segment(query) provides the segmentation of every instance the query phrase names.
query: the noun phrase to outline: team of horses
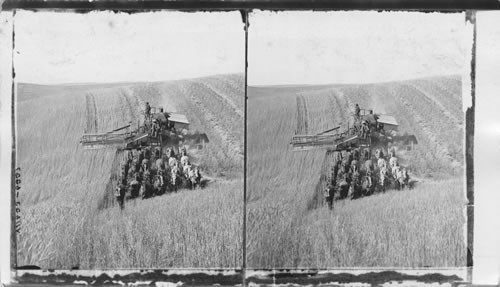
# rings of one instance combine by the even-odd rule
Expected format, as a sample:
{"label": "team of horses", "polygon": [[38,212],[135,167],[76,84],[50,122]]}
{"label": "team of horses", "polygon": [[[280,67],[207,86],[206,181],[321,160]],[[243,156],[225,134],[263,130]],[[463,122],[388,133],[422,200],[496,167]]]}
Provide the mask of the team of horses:
{"label": "team of horses", "polygon": [[143,199],[171,192],[175,192],[181,188],[188,188],[193,189],[201,187],[201,176],[199,168],[191,163],[184,147],[179,154],[175,154],[174,149],[167,149],[166,153],[162,153],[160,148],[152,149],[148,147],[140,150],[126,151],[120,165],[120,170],[115,190],[115,196],[121,208],[123,208],[125,198],[133,198],[140,197]]}
{"label": "team of horses", "polygon": [[329,175],[327,179],[324,191],[324,196],[329,208],[332,208],[334,199],[342,199],[349,198],[354,199],[380,192],[384,192],[393,187],[399,190],[404,189],[409,189],[410,178],[406,168],[400,165],[394,151],[391,151],[387,161],[382,150],[377,149],[375,155],[375,160],[370,156],[370,152],[366,149],[362,155],[360,149],[356,149],[351,152],[347,152],[344,156],[339,152],[335,158]]}

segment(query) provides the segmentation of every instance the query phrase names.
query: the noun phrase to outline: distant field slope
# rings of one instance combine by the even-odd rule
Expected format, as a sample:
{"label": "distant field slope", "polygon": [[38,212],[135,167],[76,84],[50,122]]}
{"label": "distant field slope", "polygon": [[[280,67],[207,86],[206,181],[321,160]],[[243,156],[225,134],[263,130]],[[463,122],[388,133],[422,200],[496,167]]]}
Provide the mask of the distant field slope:
{"label": "distant field slope", "polygon": [[[465,248],[463,238],[463,213],[464,199],[463,182],[464,161],[463,157],[464,119],[462,108],[461,80],[459,76],[447,76],[396,82],[356,85],[249,87],[248,121],[247,238],[248,266],[253,267],[304,267],[373,266],[465,266]],[[325,157],[325,150],[292,152],[288,144],[293,134],[314,134],[339,125],[346,127],[352,116],[356,102],[361,107],[394,116],[398,122],[400,134],[415,135],[419,143],[410,151],[398,151],[403,165],[409,168],[411,176],[419,178],[420,182],[414,190],[399,193],[395,191],[382,195],[339,204],[331,214],[324,207],[317,210],[308,210],[307,205],[314,195]]]}
{"label": "distant field slope", "polygon": [[[235,267],[241,265],[241,235],[243,199],[243,141],[244,79],[242,75],[220,75],[204,78],[167,82],[145,83],[97,84],[46,86],[19,83],[17,99],[17,165],[22,168],[23,184],[20,196],[22,207],[22,230],[18,238],[18,265],[37,265],[47,268],[69,268],[77,265],[81,268],[198,267]],[[118,208],[98,209],[102,204],[103,193],[109,180],[116,149],[83,150],[78,141],[84,132],[105,132],[132,122],[135,125],[140,118],[145,101],[154,106],[164,106],[169,111],[184,112],[191,123],[191,130],[207,133],[210,142],[197,155],[203,174],[213,179],[206,189],[193,191],[184,190],[178,194],[127,203],[124,211],[120,212]]]}

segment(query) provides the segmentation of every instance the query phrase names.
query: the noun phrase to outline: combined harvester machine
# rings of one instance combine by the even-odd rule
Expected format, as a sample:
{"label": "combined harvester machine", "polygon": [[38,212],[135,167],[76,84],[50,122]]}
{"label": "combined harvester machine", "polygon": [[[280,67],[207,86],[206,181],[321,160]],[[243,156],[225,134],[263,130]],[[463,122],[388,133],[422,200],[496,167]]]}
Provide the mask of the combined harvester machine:
{"label": "combined harvester machine", "polygon": [[[189,122],[184,114],[173,112],[164,112],[163,108],[154,108],[153,106],[149,117],[145,117],[142,125],[138,121],[137,126],[133,126],[132,122],[126,125],[105,133],[84,133],[80,141],[84,149],[96,149],[110,147],[115,147],[127,150],[136,149],[140,149],[144,147],[157,147],[172,146],[182,144],[196,145],[201,149],[208,140],[207,135],[198,133],[194,134],[189,134]],[[157,121],[159,125],[159,133],[155,135],[152,129],[153,121]]]}
{"label": "combined harvester machine", "polygon": [[293,151],[300,151],[320,148],[324,148],[330,151],[347,151],[358,148],[371,150],[376,147],[383,148],[387,148],[389,142],[392,142],[392,138],[395,134],[399,125],[393,116],[381,114],[374,114],[371,110],[361,109],[359,116],[354,115],[354,120],[352,126],[348,121],[347,126],[342,128],[341,125],[314,135],[294,135],[291,140],[290,144]]}

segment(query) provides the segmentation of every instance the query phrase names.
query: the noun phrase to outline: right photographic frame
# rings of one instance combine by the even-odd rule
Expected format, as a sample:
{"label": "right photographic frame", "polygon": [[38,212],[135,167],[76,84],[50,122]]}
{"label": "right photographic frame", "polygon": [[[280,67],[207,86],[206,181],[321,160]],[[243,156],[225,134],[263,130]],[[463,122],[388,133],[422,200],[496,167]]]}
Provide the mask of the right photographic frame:
{"label": "right photographic frame", "polygon": [[[316,12],[293,11],[277,13],[261,11],[249,14],[248,55],[246,230],[246,266],[253,269],[272,268],[312,269],[347,268],[422,269],[426,268],[464,270],[468,263],[465,133],[466,126],[465,107],[471,100],[470,75],[470,53],[473,37],[464,12],[450,13],[391,12],[360,11]],[[454,280],[467,280],[461,276]]]}

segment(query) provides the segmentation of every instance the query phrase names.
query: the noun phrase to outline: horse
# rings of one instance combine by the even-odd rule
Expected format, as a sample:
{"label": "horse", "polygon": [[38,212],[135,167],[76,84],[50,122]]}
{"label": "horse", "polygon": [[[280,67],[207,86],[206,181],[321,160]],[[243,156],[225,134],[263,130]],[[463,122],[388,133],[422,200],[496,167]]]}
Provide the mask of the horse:
{"label": "horse", "polygon": [[156,170],[160,170],[165,168],[165,164],[164,163],[163,158],[159,157],[160,158],[156,159],[155,164]]}
{"label": "horse", "polygon": [[192,166],[191,165],[187,163],[187,164],[182,166],[182,173],[186,178],[187,180],[189,177],[189,173],[192,169]]}
{"label": "horse", "polygon": [[351,170],[358,169],[358,162],[357,160],[353,160],[351,163]]}
{"label": "horse", "polygon": [[349,162],[343,161],[341,165],[340,171],[341,169],[342,173],[349,173],[350,171],[350,169],[351,167]]}
{"label": "horse", "polygon": [[142,162],[145,157],[145,151],[143,150],[139,150],[138,155],[138,162],[141,163],[142,163]]}
{"label": "horse", "polygon": [[187,156],[187,151],[185,146],[184,146],[180,149],[181,155],[182,156]]}
{"label": "horse", "polygon": [[143,177],[142,184],[140,190],[140,194],[143,200],[144,199],[150,197],[152,192],[151,177],[151,175],[149,171],[145,171]]}
{"label": "horse", "polygon": [[370,151],[368,149],[364,149],[362,158],[363,158],[364,161],[369,160],[370,160]]}
{"label": "horse", "polygon": [[373,161],[369,159],[365,161],[364,166],[365,171],[369,171],[367,170],[373,171],[374,168]]}
{"label": "horse", "polygon": [[347,152],[346,157],[347,159],[347,163],[350,164],[351,164],[354,159],[353,153],[351,152]]}
{"label": "horse", "polygon": [[127,173],[129,177],[133,177],[134,175],[138,170],[134,164],[132,164],[129,168]]}
{"label": "horse", "polygon": [[127,170],[123,167],[120,171],[119,177],[123,179],[126,179],[127,177]]}
{"label": "horse", "polygon": [[378,159],[377,164],[380,170],[387,168],[386,160],[381,157],[381,158]]}
{"label": "horse", "polygon": [[156,160],[159,158],[156,155],[156,153],[152,152],[149,161],[150,159],[150,164],[152,165],[151,168],[154,169],[156,168],[156,164],[155,166]]}
{"label": "horse", "polygon": [[188,164],[189,163],[189,159],[187,155],[183,155],[180,159],[181,166],[184,166]]}
{"label": "horse", "polygon": [[196,188],[196,186],[201,187],[201,175],[199,171],[198,167],[195,167],[190,170],[188,175],[189,177],[189,181],[192,189]]}
{"label": "horse", "polygon": [[329,209],[331,210],[333,207],[333,200],[335,192],[335,189],[333,185],[329,184],[327,184],[324,190],[324,194],[325,200],[327,203]]}
{"label": "horse", "polygon": [[373,185],[374,180],[373,173],[369,170],[363,178],[362,177],[361,190],[362,194],[366,195],[367,196],[373,194],[375,187],[374,183]]}
{"label": "horse", "polygon": [[121,162],[120,164],[120,168],[125,175],[126,178],[127,174],[129,167],[129,162],[127,158],[125,157],[124,157]]}
{"label": "horse", "polygon": [[167,148],[167,156],[170,158],[175,158],[175,154],[173,148],[169,148],[168,150]]}
{"label": "horse", "polygon": [[344,157],[341,163],[341,169],[345,168],[347,171],[350,167],[350,164],[351,162],[347,156],[345,157]]}
{"label": "horse", "polygon": [[398,176],[398,172],[400,171],[400,166],[398,165],[394,166],[393,166],[391,170],[391,173],[394,180],[397,180]]}
{"label": "horse", "polygon": [[380,171],[380,186],[383,192],[385,192],[386,188],[390,186],[390,178],[389,173],[387,169],[388,168],[383,167]]}
{"label": "horse", "polygon": [[351,198],[352,199],[359,198],[361,195],[360,176],[359,172],[357,170],[357,166],[353,171],[351,175],[351,180],[348,194]]}
{"label": "horse", "polygon": [[153,178],[153,194],[155,195],[159,195],[163,194],[165,190],[164,187],[164,181],[163,177],[159,175],[155,175]]}
{"label": "horse", "polygon": [[391,148],[390,152],[389,153],[390,157],[396,157],[396,152],[394,148],[395,147]]}
{"label": "horse", "polygon": [[349,188],[350,188],[349,184],[347,180],[348,175],[347,174],[343,174],[342,179],[338,184],[339,186],[338,191],[339,189],[339,198],[342,199],[347,197],[349,192]]}
{"label": "horse", "polygon": [[380,159],[384,157],[383,151],[381,149],[377,149],[375,153],[377,159]]}
{"label": "horse", "polygon": [[336,183],[338,170],[338,166],[337,165],[333,165],[335,166],[332,166],[330,176],[330,184],[334,185],[335,187]]}
{"label": "horse", "polygon": [[126,191],[126,183],[124,178],[120,178],[120,176],[117,181],[117,183],[114,194],[117,201],[121,209],[125,208],[124,207],[124,199]]}
{"label": "horse", "polygon": [[176,158],[174,157],[169,157],[168,163],[170,167],[171,168],[178,167],[178,162]]}
{"label": "horse", "polygon": [[353,154],[353,158],[355,161],[359,161],[360,160],[360,156],[361,154],[359,148],[355,148],[357,149],[354,149]]}
{"label": "horse", "polygon": [[149,159],[146,158],[142,160],[141,167],[141,171],[144,172],[148,171],[150,170],[150,166]]}
{"label": "horse", "polygon": [[146,147],[144,150],[144,158],[148,159],[149,160],[151,159],[151,155],[152,155],[150,147]]}
{"label": "horse", "polygon": [[178,188],[181,184],[181,180],[178,167],[174,166],[171,170],[170,185],[172,191],[177,191]]}
{"label": "horse", "polygon": [[392,169],[393,168],[396,166],[398,166],[398,161],[397,157],[393,156],[389,159],[389,165]]}
{"label": "horse", "polygon": [[130,194],[130,198],[135,198],[139,196],[140,192],[141,186],[140,182],[136,179],[132,179],[129,184],[128,186],[129,194]]}
{"label": "horse", "polygon": [[406,169],[407,168],[403,168],[399,170],[397,174],[396,182],[398,186],[398,190],[399,190],[407,188],[409,189],[410,188],[409,183],[409,176]]}

